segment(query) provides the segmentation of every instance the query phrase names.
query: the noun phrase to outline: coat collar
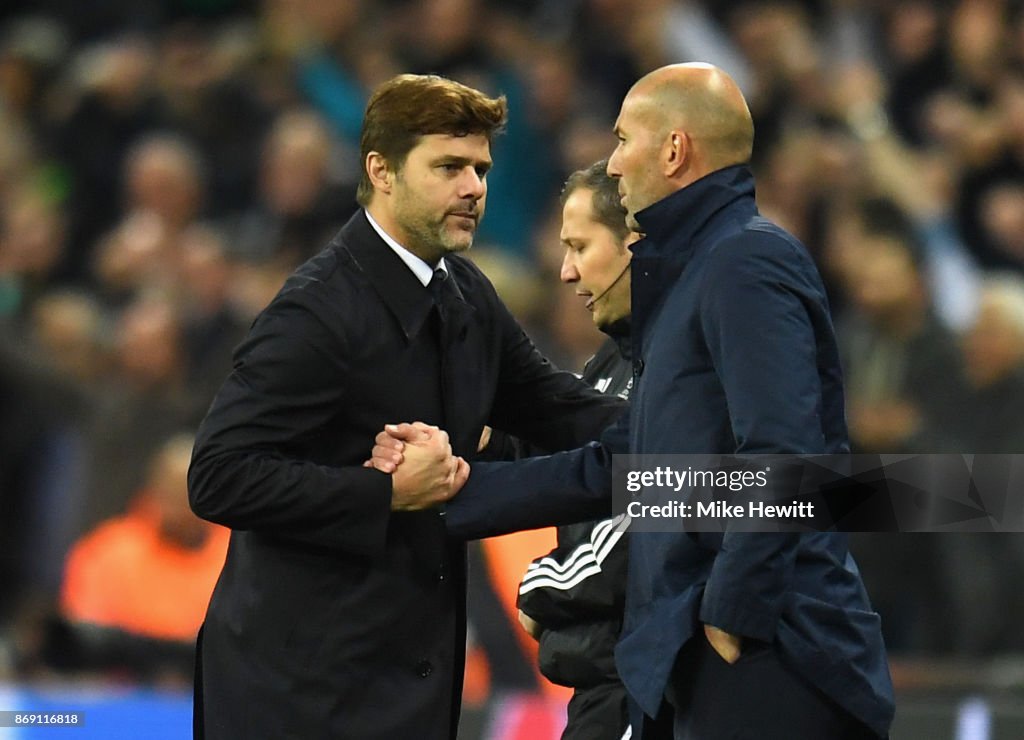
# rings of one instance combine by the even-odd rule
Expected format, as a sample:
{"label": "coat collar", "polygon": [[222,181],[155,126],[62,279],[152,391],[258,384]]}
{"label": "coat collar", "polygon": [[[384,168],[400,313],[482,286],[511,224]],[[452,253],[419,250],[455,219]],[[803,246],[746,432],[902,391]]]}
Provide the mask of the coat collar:
{"label": "coat collar", "polygon": [[[342,249],[346,250],[399,322],[407,339],[414,337],[422,330],[433,308],[433,298],[429,288],[423,285],[412,271],[371,226],[363,209],[359,209],[342,229],[338,238]],[[448,279],[444,281],[442,302],[454,317],[462,316],[471,307],[466,301],[452,269],[458,257],[447,257]]]}
{"label": "coat collar", "polygon": [[671,252],[681,257],[688,257],[697,244],[695,238],[704,226],[723,208],[740,199],[754,197],[754,183],[752,174],[746,165],[735,165],[711,173],[637,213],[636,218],[646,238],[635,244],[634,254],[652,257],[666,256]]}
{"label": "coat collar", "polygon": [[669,287],[674,284],[688,264],[701,243],[700,233],[722,215],[735,214],[734,203],[748,199],[750,215],[755,213],[753,176],[745,165],[737,165],[713,172],[637,213],[636,217],[644,237],[630,246],[632,253],[632,355],[638,358],[643,356],[643,342],[647,324]]}

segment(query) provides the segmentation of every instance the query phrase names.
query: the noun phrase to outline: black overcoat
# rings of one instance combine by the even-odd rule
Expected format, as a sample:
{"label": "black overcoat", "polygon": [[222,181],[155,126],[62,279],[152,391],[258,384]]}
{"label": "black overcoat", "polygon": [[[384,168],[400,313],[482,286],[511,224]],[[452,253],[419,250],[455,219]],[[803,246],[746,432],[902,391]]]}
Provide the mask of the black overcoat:
{"label": "black overcoat", "polygon": [[200,428],[189,475],[189,497],[196,514],[233,529],[226,563],[213,595],[199,643],[196,700],[196,735],[214,740],[266,739],[439,740],[455,737],[463,676],[465,546],[447,535],[442,508],[404,514],[390,512],[391,476],[361,466],[384,423],[421,420],[448,430],[454,453],[471,459],[485,423],[551,449],[570,448],[594,437],[625,408],[545,361],[513,319],[484,275],[468,259],[450,255],[440,319],[430,293],[373,229],[360,210],[326,249],[297,270],[257,320],[235,356],[234,367]]}

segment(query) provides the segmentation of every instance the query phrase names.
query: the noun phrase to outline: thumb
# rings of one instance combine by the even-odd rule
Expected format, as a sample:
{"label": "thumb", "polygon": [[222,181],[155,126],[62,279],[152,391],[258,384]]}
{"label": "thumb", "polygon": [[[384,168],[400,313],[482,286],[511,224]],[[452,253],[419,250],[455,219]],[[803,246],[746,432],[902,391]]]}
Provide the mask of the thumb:
{"label": "thumb", "polygon": [[403,423],[398,424],[389,424],[385,425],[385,432],[390,436],[396,439],[411,443],[422,442],[428,440],[430,436],[429,428],[419,423],[415,424]]}

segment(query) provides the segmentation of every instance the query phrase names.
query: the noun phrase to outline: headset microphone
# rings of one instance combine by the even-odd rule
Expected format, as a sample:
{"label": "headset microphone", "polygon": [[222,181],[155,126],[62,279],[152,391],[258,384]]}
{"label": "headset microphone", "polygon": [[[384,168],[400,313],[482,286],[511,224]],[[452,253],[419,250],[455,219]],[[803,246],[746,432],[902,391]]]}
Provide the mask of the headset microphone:
{"label": "headset microphone", "polygon": [[608,286],[599,294],[597,296],[593,296],[586,302],[585,307],[589,310],[615,286],[630,269],[631,263],[627,262],[625,266],[613,282]]}

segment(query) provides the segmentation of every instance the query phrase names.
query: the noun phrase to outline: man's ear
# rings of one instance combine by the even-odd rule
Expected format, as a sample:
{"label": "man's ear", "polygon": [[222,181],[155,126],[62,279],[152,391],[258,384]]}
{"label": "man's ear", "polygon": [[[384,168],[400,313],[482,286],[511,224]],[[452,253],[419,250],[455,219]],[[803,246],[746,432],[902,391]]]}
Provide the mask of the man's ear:
{"label": "man's ear", "polygon": [[383,155],[375,151],[370,151],[367,156],[364,164],[369,179],[375,190],[390,194],[394,178],[394,174]]}
{"label": "man's ear", "polygon": [[668,133],[663,150],[664,175],[671,178],[686,170],[690,166],[693,154],[692,147],[692,142],[688,134],[681,130],[673,130]]}

